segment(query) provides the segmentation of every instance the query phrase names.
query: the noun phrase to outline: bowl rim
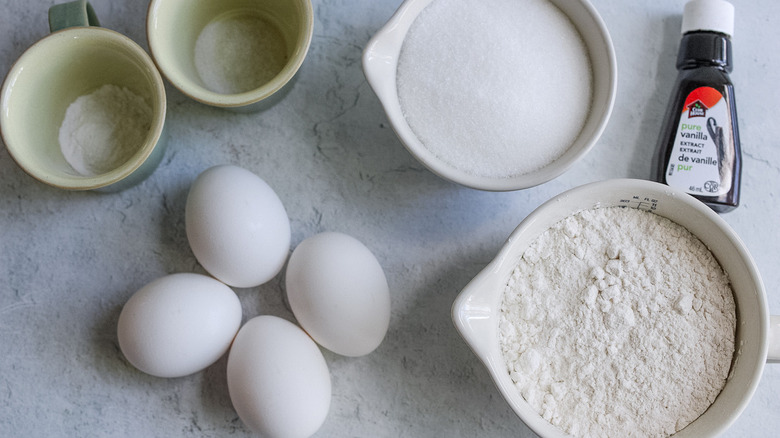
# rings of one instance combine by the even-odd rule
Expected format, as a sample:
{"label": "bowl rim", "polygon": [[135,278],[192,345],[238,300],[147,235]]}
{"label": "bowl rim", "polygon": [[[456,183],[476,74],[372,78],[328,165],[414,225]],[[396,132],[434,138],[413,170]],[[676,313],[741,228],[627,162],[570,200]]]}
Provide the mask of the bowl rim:
{"label": "bowl rim", "polygon": [[[397,63],[406,33],[416,18],[433,0],[405,0],[387,22],[369,41],[363,52],[362,61],[363,72],[371,88],[377,96],[394,132],[402,144],[410,154],[433,173],[442,178],[467,187],[488,191],[510,191],[530,188],[547,182],[563,174],[592,149],[604,131],[611,115],[617,92],[617,63],[614,46],[605,23],[589,0],[577,0],[573,5],[579,5],[592,21],[603,45],[600,49],[606,62],[605,70],[608,74],[607,83],[604,93],[607,98],[596,104],[596,95],[592,96],[591,109],[601,105],[602,112],[590,112],[585,125],[592,125],[590,138],[578,136],[573,145],[562,156],[536,171],[505,178],[495,178],[471,174],[445,163],[426,148],[413,132],[402,112],[398,98],[396,84]],[[573,4],[557,0],[552,0],[554,4]],[[589,59],[593,60],[593,50],[589,48]]]}
{"label": "bowl rim", "polygon": [[[744,264],[744,270],[755,285],[754,295],[758,312],[756,325],[760,336],[749,346],[753,351],[753,356],[759,359],[741,366],[740,375],[750,377],[734,409],[719,412],[720,423],[709,429],[721,433],[733,424],[749,402],[759,383],[768,352],[769,318],[765,289],[756,265],[746,246],[726,221],[704,204],[686,193],[678,191],[659,183],[639,179],[621,178],[588,183],[568,190],[553,197],[538,207],[521,222],[510,235],[493,260],[487,265],[463,288],[454,301],[451,310],[451,316],[457,332],[487,370],[495,386],[519,418],[536,433],[543,437],[563,438],[570,436],[542,418],[522,397],[512,383],[506,370],[495,333],[498,325],[497,314],[507,277],[497,278],[507,263],[514,263],[513,255],[522,254],[529,243],[541,234],[540,227],[545,229],[562,218],[575,213],[551,216],[550,211],[583,195],[618,190],[622,192],[652,193],[664,199],[660,201],[679,202],[694,218],[709,221],[721,231],[725,244],[732,247]],[[694,422],[673,436],[702,436]],[[739,345],[735,354],[735,362],[744,357],[743,346]],[[636,207],[656,212],[651,204],[642,205],[643,200],[639,200]],[[616,205],[596,203],[589,208],[595,208]],[[727,380],[731,380],[734,375],[734,364]],[[522,236],[535,228],[529,236]],[[486,327],[494,330],[486,334]]]}

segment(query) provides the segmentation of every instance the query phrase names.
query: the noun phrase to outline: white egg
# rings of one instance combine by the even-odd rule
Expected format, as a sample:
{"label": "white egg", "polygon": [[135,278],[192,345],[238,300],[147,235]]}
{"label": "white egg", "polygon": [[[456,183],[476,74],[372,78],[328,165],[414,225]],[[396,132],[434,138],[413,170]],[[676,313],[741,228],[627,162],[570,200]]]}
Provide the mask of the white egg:
{"label": "white egg", "polygon": [[267,282],[280,272],[289,254],[290,244],[290,222],[282,202],[270,186],[258,176],[243,168],[231,165],[221,165],[207,169],[198,176],[190,188],[185,207],[185,225],[187,237],[192,250],[199,263],[212,275],[230,286],[241,287],[253,287]]}
{"label": "white egg", "polygon": [[240,419],[253,431],[267,438],[282,437],[286,438],[309,437],[319,429],[327,417],[331,400],[331,381],[327,364],[319,348],[306,333],[295,324],[276,316],[264,315],[251,319],[239,331],[228,356],[227,371],[228,390],[233,405]]}
{"label": "white egg", "polygon": [[210,277],[192,273],[180,273],[161,277],[151,282],[132,295],[121,311],[117,330],[120,349],[131,364],[143,372],[160,377],[181,377],[200,371],[217,361],[228,349],[241,324],[242,310],[238,297],[228,286]]}
{"label": "white egg", "polygon": [[307,238],[296,247],[289,260],[285,276],[287,298],[292,311],[303,328],[317,343],[338,354],[352,357],[366,355],[378,347],[384,338],[388,329],[390,317],[390,301],[388,284],[382,268],[372,252],[357,239],[342,233],[326,232]]}

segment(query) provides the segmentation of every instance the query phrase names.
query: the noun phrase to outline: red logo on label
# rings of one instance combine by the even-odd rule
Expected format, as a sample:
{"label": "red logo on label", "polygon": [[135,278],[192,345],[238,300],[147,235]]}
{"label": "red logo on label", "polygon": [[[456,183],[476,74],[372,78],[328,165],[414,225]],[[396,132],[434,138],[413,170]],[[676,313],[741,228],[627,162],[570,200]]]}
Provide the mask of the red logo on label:
{"label": "red logo on label", "polygon": [[723,99],[723,95],[717,90],[711,87],[703,86],[705,87],[698,87],[688,94],[684,104],[681,109],[683,113],[688,112],[688,117],[706,117],[707,110],[714,107],[719,102]]}
{"label": "red logo on label", "polygon": [[706,117],[706,112],[708,108],[701,100],[697,100],[687,105],[688,113],[688,118],[701,117]]}

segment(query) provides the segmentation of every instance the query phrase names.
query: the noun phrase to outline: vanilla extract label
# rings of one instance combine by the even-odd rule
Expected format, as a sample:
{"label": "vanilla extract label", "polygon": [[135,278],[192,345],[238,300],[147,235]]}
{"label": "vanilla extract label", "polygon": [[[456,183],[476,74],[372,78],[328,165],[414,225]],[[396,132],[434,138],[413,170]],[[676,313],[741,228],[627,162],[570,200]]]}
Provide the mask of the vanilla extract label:
{"label": "vanilla extract label", "polygon": [[728,105],[720,92],[710,87],[699,87],[689,94],[682,108],[673,148],[665,175],[666,184],[692,194],[710,196],[718,196],[730,191],[730,181],[723,181],[721,177],[721,160],[719,156],[720,146],[725,139],[724,129],[731,129],[728,123]]}

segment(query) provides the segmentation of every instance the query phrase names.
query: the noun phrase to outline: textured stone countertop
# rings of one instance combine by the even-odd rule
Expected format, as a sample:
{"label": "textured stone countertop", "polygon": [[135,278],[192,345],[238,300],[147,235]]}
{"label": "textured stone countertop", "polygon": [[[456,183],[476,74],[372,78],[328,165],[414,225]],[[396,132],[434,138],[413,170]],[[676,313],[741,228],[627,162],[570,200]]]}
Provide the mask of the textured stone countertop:
{"label": "textured stone countertop", "polygon": [[[294,89],[282,102],[263,113],[237,114],[198,104],[168,85],[168,149],[157,171],[141,184],[120,193],[65,192],[34,181],[15,164],[3,146],[0,153],[0,437],[105,436],[251,436],[231,406],[226,386],[226,357],[199,374],[167,380],[146,375],[129,365],[118,348],[116,328],[119,311],[132,293],[151,280],[172,272],[202,272],[188,245],[184,228],[184,205],[189,186],[201,170],[229,162],[251,169],[276,189],[291,219],[293,245],[321,231],[343,231],[359,239],[375,253],[389,278],[392,306],[390,328],[382,345],[370,355],[351,359],[323,351],[332,375],[333,397],[329,415],[317,437],[535,437],[511,411],[476,358],[456,332],[449,314],[454,298],[467,282],[489,262],[518,223],[545,200],[576,185],[611,178],[647,178],[663,114],[674,78],[683,0],[592,0],[611,32],[618,60],[619,84],[613,114],[603,136],[587,156],[559,178],[529,190],[501,193],[483,192],[448,183],[425,169],[400,145],[363,74],[360,57],[367,42],[400,5],[400,0],[314,0],[314,38]],[[736,211],[723,215],[750,249],[766,284],[770,313],[780,314],[780,146],[780,128],[773,108],[780,100],[780,3],[770,0],[736,1],[734,74],[744,155],[743,203]],[[26,48],[48,33],[47,10],[53,0],[0,0],[0,73],[4,76]],[[750,404],[725,437],[773,437],[780,431],[780,365],[769,364]],[[146,48],[146,1],[91,0],[103,26],[122,32]],[[294,319],[284,302],[282,275],[259,288],[237,289],[247,319],[262,313]]]}

